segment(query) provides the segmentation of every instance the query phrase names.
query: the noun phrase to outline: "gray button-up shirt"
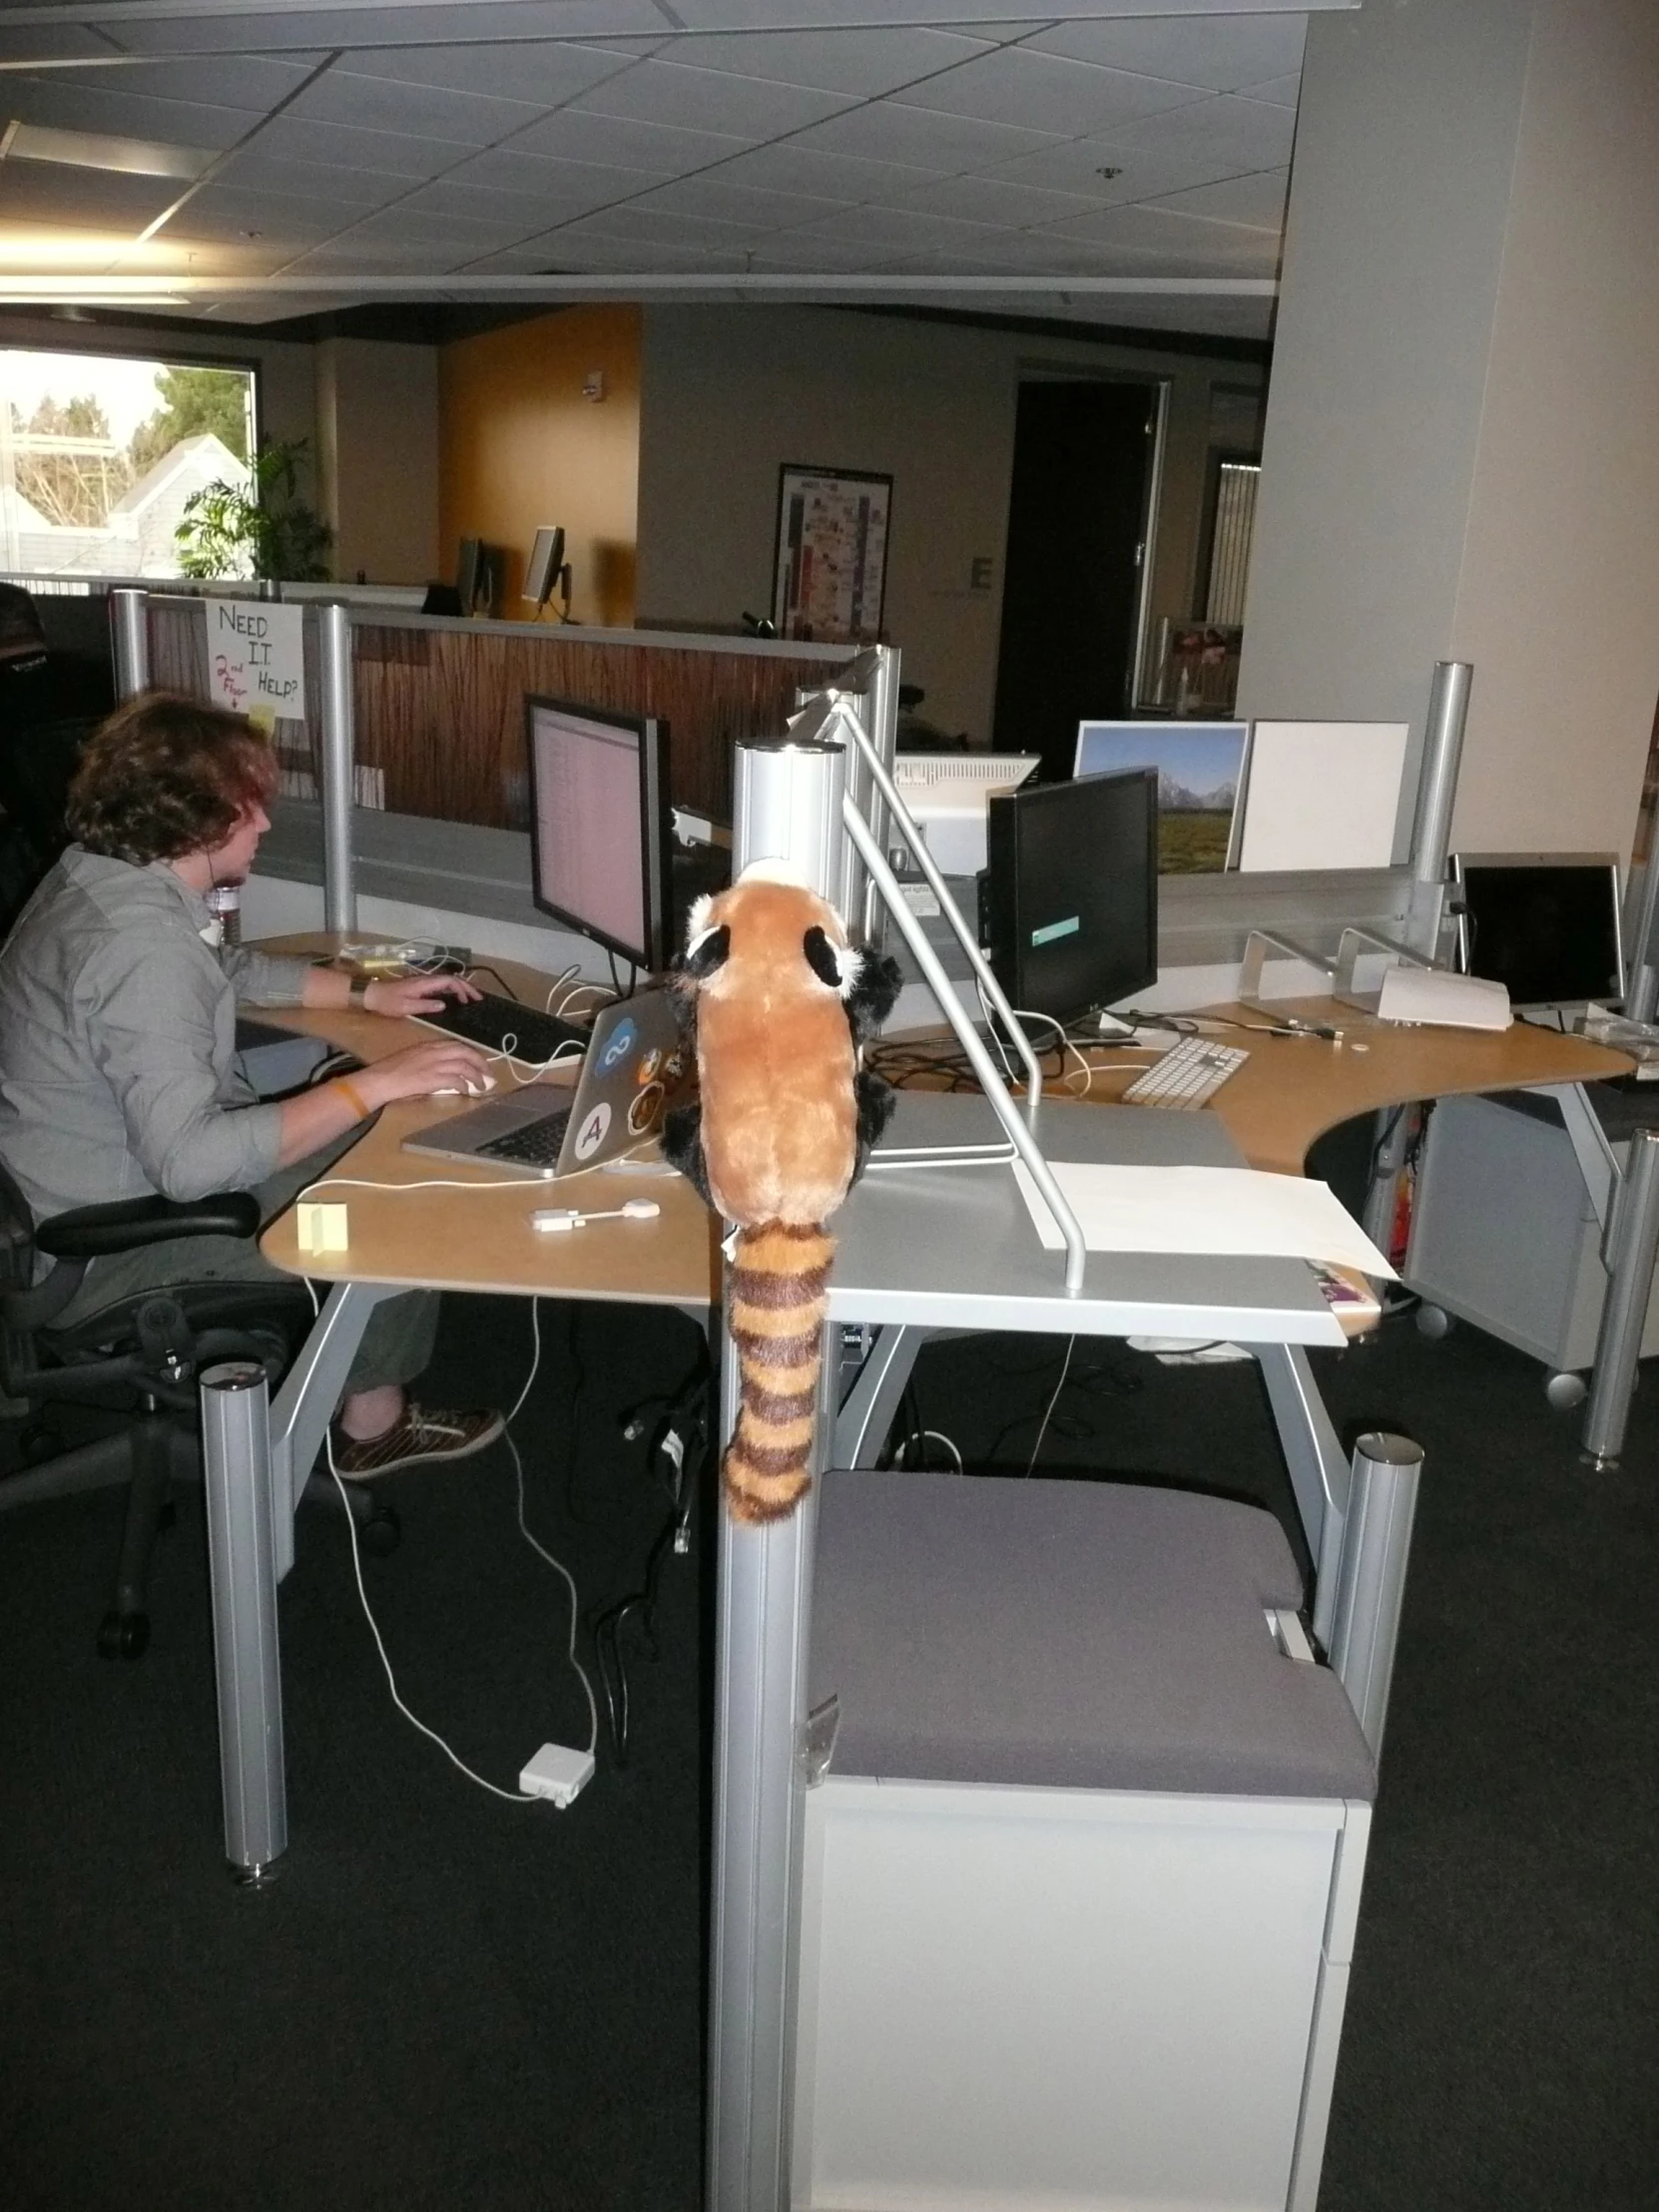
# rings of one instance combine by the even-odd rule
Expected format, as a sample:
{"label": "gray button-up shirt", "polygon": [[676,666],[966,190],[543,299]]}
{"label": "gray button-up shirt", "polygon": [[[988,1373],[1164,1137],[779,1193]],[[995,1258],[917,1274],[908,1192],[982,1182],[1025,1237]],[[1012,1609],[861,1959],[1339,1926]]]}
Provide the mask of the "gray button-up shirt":
{"label": "gray button-up shirt", "polygon": [[140,866],[71,846],[42,882],[0,952],[0,1155],[40,1221],[81,1205],[159,1194],[182,1201],[262,1183],[278,1164],[280,1108],[256,1102],[235,1063],[236,1001],[300,1004],[307,963],[216,946],[217,925],[205,902],[162,861]]}

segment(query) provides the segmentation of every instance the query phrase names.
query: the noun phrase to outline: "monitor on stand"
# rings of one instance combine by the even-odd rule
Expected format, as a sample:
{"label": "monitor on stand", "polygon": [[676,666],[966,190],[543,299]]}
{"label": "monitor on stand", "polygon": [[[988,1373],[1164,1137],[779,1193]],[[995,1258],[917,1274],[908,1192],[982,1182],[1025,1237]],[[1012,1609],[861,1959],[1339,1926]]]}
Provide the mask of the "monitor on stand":
{"label": "monitor on stand", "polygon": [[1469,974],[1504,984],[1515,1009],[1562,1009],[1622,1001],[1625,989],[1617,858],[1612,854],[1455,854],[1451,855],[1452,907],[1457,923],[1459,965]]}
{"label": "monitor on stand", "polygon": [[1013,1007],[1068,1024],[1152,984],[1157,976],[1159,772],[1146,769],[1079,778],[990,797],[988,808],[988,860],[984,900],[988,957],[993,972]]}
{"label": "monitor on stand", "polygon": [[559,595],[561,621],[570,621],[572,572],[565,560],[565,532],[560,526],[542,526],[537,529],[526,569],[522,597],[532,604],[538,617],[557,591]]}
{"label": "monitor on stand", "polygon": [[668,726],[657,718],[619,713],[540,696],[525,701],[532,829],[531,843],[533,898],[540,910],[580,930],[640,969],[659,970],[668,957],[671,907]]}
{"label": "monitor on stand", "polygon": [[499,614],[502,576],[502,553],[500,548],[474,537],[460,539],[456,578],[456,587],[462,615],[493,617]]}

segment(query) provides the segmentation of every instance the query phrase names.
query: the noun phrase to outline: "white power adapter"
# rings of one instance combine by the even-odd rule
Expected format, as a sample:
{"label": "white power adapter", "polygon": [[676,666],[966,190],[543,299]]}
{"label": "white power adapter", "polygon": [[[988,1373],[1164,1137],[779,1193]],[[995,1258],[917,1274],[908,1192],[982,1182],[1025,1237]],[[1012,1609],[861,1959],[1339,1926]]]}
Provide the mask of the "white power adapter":
{"label": "white power adapter", "polygon": [[560,1809],[567,1809],[594,1774],[595,1762],[592,1754],[553,1743],[545,1743],[520,1773],[519,1788],[527,1794],[547,1799]]}

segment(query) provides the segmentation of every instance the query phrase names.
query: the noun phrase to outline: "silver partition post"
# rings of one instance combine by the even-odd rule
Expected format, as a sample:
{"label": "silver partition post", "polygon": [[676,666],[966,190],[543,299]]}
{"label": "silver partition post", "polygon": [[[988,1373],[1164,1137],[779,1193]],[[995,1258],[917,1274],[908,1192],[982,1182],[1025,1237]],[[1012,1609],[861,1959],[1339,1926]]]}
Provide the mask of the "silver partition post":
{"label": "silver partition post", "polygon": [[150,689],[148,594],[139,589],[121,588],[110,591],[108,599],[116,689],[119,700],[127,701]]}
{"label": "silver partition post", "polygon": [[227,1861],[239,1882],[256,1883],[268,1876],[287,1844],[275,1568],[268,1382],[265,1370],[257,1361],[232,1361],[210,1368],[202,1375],[203,1454],[214,1619]]}
{"label": "silver partition post", "polygon": [[819,895],[834,903],[841,882],[844,839],[840,816],[846,776],[846,749],[831,740],[786,740],[738,745],[734,777],[733,878],[759,859],[783,860],[794,866]]}
{"label": "silver partition post", "polygon": [[1417,948],[1432,956],[1437,948],[1454,803],[1473,672],[1471,663],[1446,661],[1434,664],[1419,776],[1410,851],[1412,886],[1409,937]]}
{"label": "silver partition post", "polygon": [[1630,908],[1627,935],[1628,986],[1623,1009],[1628,1019],[1651,1023],[1659,1000],[1659,838],[1650,828],[1650,847]]}
{"label": "silver partition post", "polygon": [[354,752],[350,623],[346,605],[328,601],[316,609],[316,636],[319,659],[321,790],[323,836],[324,927],[332,932],[353,933],[357,926],[351,829],[354,788]]}
{"label": "silver partition post", "polygon": [[1634,1387],[1659,1245],[1659,1128],[1636,1129],[1630,1136],[1622,1178],[1615,1191],[1602,1253],[1610,1271],[1583,1433],[1584,1449],[1597,1469],[1616,1464],[1623,1446],[1631,1392]]}
{"label": "silver partition post", "polygon": [[1381,1754],[1402,1603],[1404,1582],[1422,1458],[1420,1446],[1402,1436],[1374,1432],[1360,1436],[1352,1458],[1352,1485],[1335,1612],[1328,1649],[1332,1667],[1344,1685],[1374,1758]]}

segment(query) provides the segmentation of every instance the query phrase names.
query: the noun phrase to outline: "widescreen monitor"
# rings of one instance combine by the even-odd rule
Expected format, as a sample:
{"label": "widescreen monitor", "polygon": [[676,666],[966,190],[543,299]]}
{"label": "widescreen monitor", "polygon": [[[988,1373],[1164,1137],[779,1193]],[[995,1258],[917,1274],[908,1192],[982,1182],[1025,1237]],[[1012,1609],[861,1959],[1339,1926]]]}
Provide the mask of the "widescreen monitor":
{"label": "widescreen monitor", "polygon": [[1247,774],[1249,724],[1242,722],[1132,721],[1080,723],[1074,761],[1076,778],[1129,769],[1154,769],[1159,783],[1160,842],[1159,865],[1161,873],[1217,872],[1239,863],[1240,802]]}
{"label": "widescreen monitor", "polygon": [[1068,1023],[1152,984],[1157,977],[1158,776],[1149,768],[1030,787],[989,799],[985,912],[988,953],[993,973],[1014,1008]]}
{"label": "widescreen monitor", "polygon": [[624,714],[545,697],[528,697],[525,702],[532,827],[531,844],[533,897],[541,911],[574,926],[640,968],[657,969],[666,964],[670,904],[670,814],[667,725],[654,717]]}
{"label": "widescreen monitor", "polygon": [[1457,854],[1450,860],[1460,960],[1466,973],[1505,984],[1512,1007],[1523,1008],[1570,1006],[1621,999],[1625,990],[1617,860],[1613,854]]}

